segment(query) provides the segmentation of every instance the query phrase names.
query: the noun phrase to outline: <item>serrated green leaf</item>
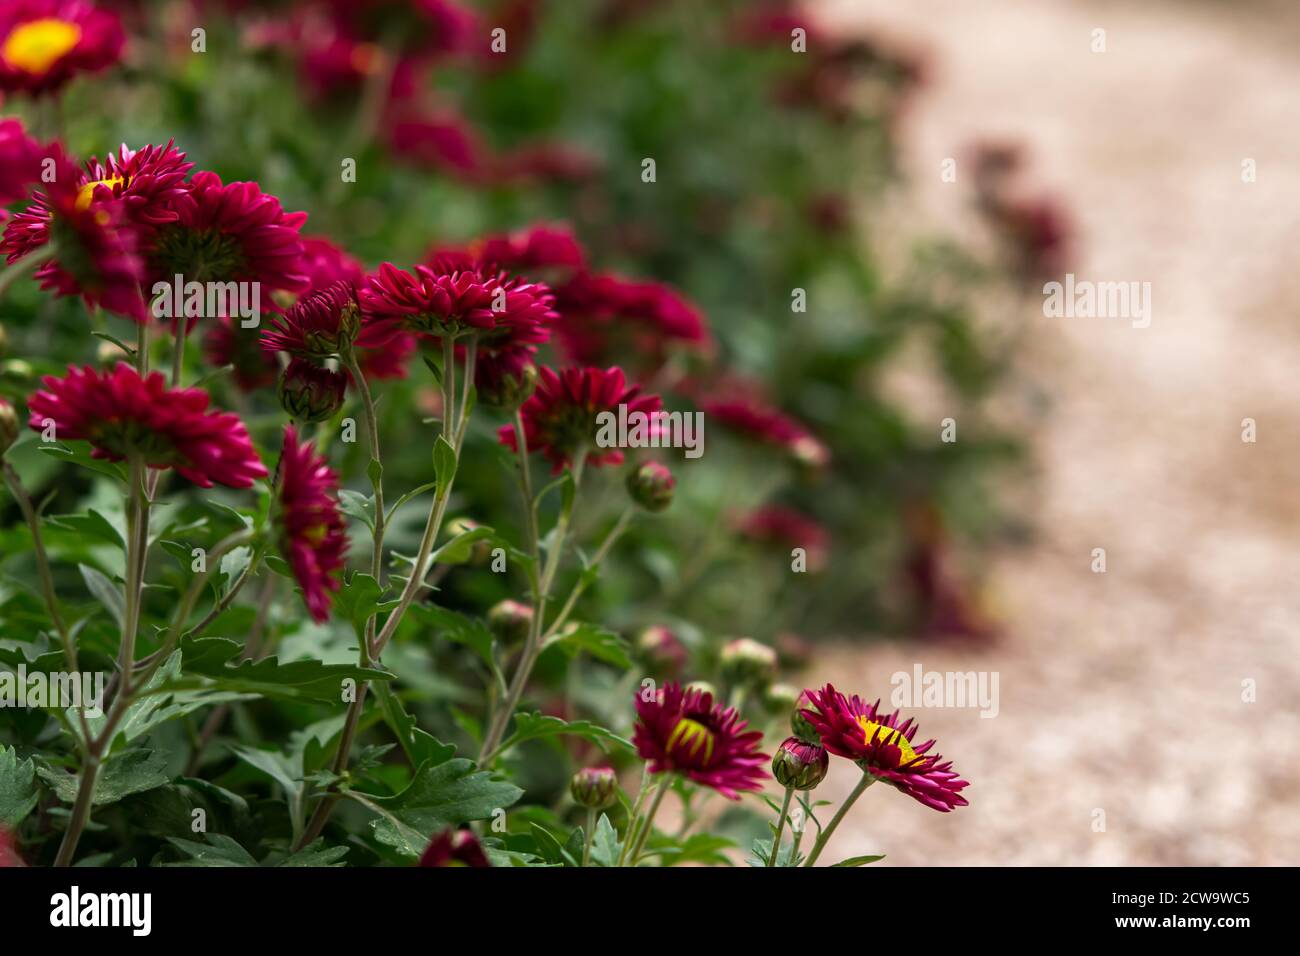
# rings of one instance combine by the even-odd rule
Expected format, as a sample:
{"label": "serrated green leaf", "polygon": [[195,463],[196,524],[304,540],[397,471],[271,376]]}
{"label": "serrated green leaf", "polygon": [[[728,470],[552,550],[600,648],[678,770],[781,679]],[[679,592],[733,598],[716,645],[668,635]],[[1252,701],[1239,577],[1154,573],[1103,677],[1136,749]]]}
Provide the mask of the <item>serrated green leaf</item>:
{"label": "serrated green leaf", "polygon": [[35,766],[32,760],[18,761],[15,748],[0,746],[0,826],[15,829],[37,804],[38,793],[35,781]]}
{"label": "serrated green leaf", "polygon": [[591,861],[595,866],[610,867],[615,867],[622,850],[622,844],[615,829],[607,815],[601,814],[596,826],[591,855]]}
{"label": "serrated green leaf", "polygon": [[206,833],[208,844],[168,836],[167,841],[190,858],[181,862],[159,864],[167,867],[188,866],[211,867],[252,867],[259,866],[257,860],[233,838],[219,833]]}
{"label": "serrated green leaf", "polygon": [[493,664],[492,652],[493,636],[485,622],[433,604],[412,605],[409,613],[417,620],[433,628],[435,636],[463,645],[471,649],[485,665],[491,668]]}
{"label": "serrated green leaf", "polygon": [[[132,749],[110,758],[100,771],[95,783],[93,805],[100,806],[114,803],[129,795],[165,785],[170,779],[166,773],[167,757],[163,752],[143,749]],[[71,804],[76,800],[81,775],[38,766],[37,771],[61,801]]]}
{"label": "serrated green leaf", "polygon": [[514,804],[524,794],[520,788],[485,771],[476,771],[472,762],[463,758],[456,758],[436,766],[423,765],[407,788],[395,796],[385,797],[357,794],[364,802],[383,813],[373,824],[376,839],[406,856],[417,857],[422,853],[432,835],[445,828],[492,817],[494,813]]}
{"label": "serrated green leaf", "polygon": [[581,623],[567,628],[561,633],[554,635],[545,642],[544,648],[558,647],[571,657],[581,653],[586,653],[595,658],[625,670],[630,669],[632,665],[626,641],[617,634],[590,624]]}
{"label": "serrated green leaf", "polygon": [[631,742],[598,725],[586,720],[567,722],[557,717],[536,712],[520,712],[515,715],[513,734],[498,748],[497,755],[525,741],[565,735],[574,735],[594,743],[607,753],[611,746],[630,751],[634,749]]}

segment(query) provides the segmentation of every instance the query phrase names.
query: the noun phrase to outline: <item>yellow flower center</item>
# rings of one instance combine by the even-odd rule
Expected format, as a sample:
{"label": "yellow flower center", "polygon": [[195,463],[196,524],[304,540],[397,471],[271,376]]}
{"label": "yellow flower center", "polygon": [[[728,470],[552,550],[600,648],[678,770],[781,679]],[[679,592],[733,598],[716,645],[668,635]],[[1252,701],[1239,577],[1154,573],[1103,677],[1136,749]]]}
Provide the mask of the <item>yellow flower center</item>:
{"label": "yellow flower center", "polygon": [[86,183],[80,188],[74,205],[78,211],[84,211],[89,208],[94,197],[94,193],[97,187],[102,185],[107,187],[111,190],[118,186],[124,186],[126,181],[123,176],[114,176],[109,178]]}
{"label": "yellow flower center", "polygon": [[713,733],[702,724],[689,718],[681,718],[668,738],[666,750],[676,758],[689,761],[702,769],[708,767],[713,757],[715,742]]}
{"label": "yellow flower center", "polygon": [[13,30],[6,39],[0,54],[7,63],[13,67],[34,75],[42,75],[48,72],[60,59],[77,46],[83,33],[79,25],[56,18],[43,18],[22,23]]}
{"label": "yellow flower center", "polygon": [[857,718],[864,731],[866,743],[870,743],[873,739],[896,746],[900,751],[899,766],[907,765],[919,757],[908,740],[896,729],[868,720],[864,715]]}

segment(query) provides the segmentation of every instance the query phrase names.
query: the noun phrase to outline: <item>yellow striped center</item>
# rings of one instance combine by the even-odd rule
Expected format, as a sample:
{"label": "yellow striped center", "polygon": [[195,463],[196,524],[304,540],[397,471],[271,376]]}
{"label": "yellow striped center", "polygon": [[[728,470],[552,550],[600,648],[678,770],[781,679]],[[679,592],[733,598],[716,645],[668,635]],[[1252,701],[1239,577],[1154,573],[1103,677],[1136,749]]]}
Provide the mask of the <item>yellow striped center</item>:
{"label": "yellow striped center", "polygon": [[16,69],[35,75],[44,75],[63,57],[77,46],[83,34],[79,25],[56,18],[43,18],[22,23],[10,32],[0,52],[6,62]]}
{"label": "yellow striped center", "polygon": [[698,722],[689,718],[681,718],[674,728],[668,739],[666,748],[669,754],[679,758],[687,758],[701,768],[707,768],[712,760],[715,744],[713,732]]}
{"label": "yellow striped center", "polygon": [[870,743],[874,738],[881,742],[890,744],[901,750],[899,765],[905,765],[917,759],[919,755],[915,751],[908,740],[896,729],[871,721],[864,716],[859,716],[857,721],[863,728],[866,742]]}
{"label": "yellow striped center", "polygon": [[75,203],[75,208],[79,211],[84,211],[89,208],[93,200],[96,187],[103,185],[112,190],[119,185],[124,186],[126,181],[123,176],[114,176],[109,178],[86,183],[79,190]]}

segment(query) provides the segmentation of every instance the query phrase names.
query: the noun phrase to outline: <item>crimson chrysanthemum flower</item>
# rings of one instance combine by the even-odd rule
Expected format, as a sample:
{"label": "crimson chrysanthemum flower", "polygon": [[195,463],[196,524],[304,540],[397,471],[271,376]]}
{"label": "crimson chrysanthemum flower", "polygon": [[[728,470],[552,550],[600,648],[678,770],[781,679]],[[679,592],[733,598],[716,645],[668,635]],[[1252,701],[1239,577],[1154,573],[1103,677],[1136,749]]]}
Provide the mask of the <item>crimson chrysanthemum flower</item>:
{"label": "crimson chrysanthemum flower", "polygon": [[272,320],[270,327],[262,334],[262,347],[269,352],[283,351],[299,357],[322,359],[338,355],[348,350],[357,338],[361,326],[356,287],[350,281],[340,281],[302,297],[279,318]]}
{"label": "crimson chrysanthemum flower", "polygon": [[712,338],[701,311],[674,290],[661,283],[631,280],[612,274],[579,273],[555,290],[557,307],[563,317],[556,330],[566,354],[575,362],[589,363],[606,360],[614,349],[623,346],[640,353],[661,355],[671,344],[707,354],[712,348]]}
{"label": "crimson chrysanthemum flower", "polygon": [[784,548],[803,548],[807,558],[807,570],[818,571],[825,565],[829,543],[829,534],[822,525],[797,510],[781,505],[772,504],[763,506],[745,514],[736,521],[736,530],[745,537],[760,544]]}
{"label": "crimson chrysanthemum flower", "polygon": [[476,836],[469,830],[448,828],[433,836],[428,846],[421,856],[419,863],[419,867],[469,867],[486,868],[492,866]]}
{"label": "crimson chrysanthemum flower", "polygon": [[150,269],[158,279],[169,281],[178,273],[188,282],[258,282],[268,290],[301,291],[308,283],[301,271],[303,247],[299,234],[307,213],[285,213],[277,197],[264,193],[255,182],[223,183],[216,174],[205,171],[195,174],[185,191],[171,204],[176,220],[157,228],[147,247]]}
{"label": "crimson chrysanthemum flower", "polygon": [[7,0],[0,8],[0,90],[38,94],[56,90],[78,73],[97,72],[119,60],[125,37],[117,14],[97,8],[84,0]]}
{"label": "crimson chrysanthemum flower", "polygon": [[[138,150],[131,150],[124,144],[103,162],[93,157],[80,169],[71,169],[61,152],[56,153],[56,177],[49,193],[36,192],[29,207],[16,217],[10,252],[24,255],[49,241],[56,199],[67,205],[70,199],[74,213],[86,214],[95,209],[113,206],[112,216],[120,228],[130,228],[138,244],[160,226],[178,220],[178,214],[172,206],[186,193],[185,177],[193,166],[170,141],[164,146],[148,145]],[[60,180],[68,173],[73,177],[71,185]]]}
{"label": "crimson chrysanthemum flower", "polygon": [[301,443],[292,424],[284,428],[283,450],[276,478],[277,507],[276,520],[280,535],[280,547],[303,593],[304,601],[314,621],[323,622],[328,619],[333,593],[338,591],[348,543],[346,529],[337,498],[338,478],[310,443]]}
{"label": "crimson chrysanthemum flower", "polygon": [[[537,387],[531,396],[520,408],[528,451],[539,451],[549,459],[557,472],[571,461],[580,448],[586,449],[587,461],[594,465],[621,464],[625,457],[618,448],[600,449],[595,442],[600,412],[618,413],[619,405],[626,405],[628,413],[638,412],[651,416],[663,408],[659,396],[642,394],[640,386],[628,386],[621,368],[570,368],[557,372],[547,366],[539,370]],[[499,430],[499,441],[513,449],[518,448],[514,427],[508,424]]]}
{"label": "crimson chrysanthemum flower", "polygon": [[769,406],[755,396],[742,395],[722,398],[701,398],[697,403],[700,410],[707,416],[755,441],[776,446],[786,450],[797,462],[816,468],[825,466],[830,460],[830,450],[804,426],[789,416]]}
{"label": "crimson chrysanthemum flower", "polygon": [[30,185],[39,178],[42,158],[48,153],[39,143],[27,135],[19,119],[7,118],[0,121],[0,205],[6,205],[24,198]]}
{"label": "crimson chrysanthemum flower", "polygon": [[7,222],[0,248],[11,264],[54,242],[57,256],[41,265],[34,274],[42,287],[60,296],[79,295],[87,302],[143,322],[148,318],[140,287],[146,270],[139,252],[139,235],[127,218],[127,209],[122,200],[110,197],[84,203],[76,169],[59,148],[54,150],[55,175],[46,193],[37,193],[31,206]]}
{"label": "crimson chrysanthemum flower", "polygon": [[359,285],[364,278],[365,272],[361,262],[326,236],[306,235],[301,237],[303,252],[299,268],[307,280],[309,288],[316,289],[341,281],[348,281]]}
{"label": "crimson chrysanthemum flower", "polygon": [[385,262],[359,293],[368,325],[378,329],[384,327],[437,336],[456,336],[467,331],[481,332],[480,342],[485,349],[538,344],[549,340],[551,322],[558,317],[552,309],[553,296],[545,285],[498,273],[461,268],[461,261],[439,260],[429,265],[417,265],[412,274]]}
{"label": "crimson chrysanthemum flower", "polygon": [[911,718],[900,722],[898,712],[886,715],[879,711],[879,701],[868,703],[856,695],[847,698],[828,683],[823,689],[805,691],[813,706],[799,711],[816,731],[824,747],[831,753],[854,760],[862,770],[878,780],[883,780],[932,809],[946,812],[969,803],[959,792],[969,785],[952,768],[951,762],[942,762],[942,755],[929,753],[936,741],[930,739],[919,745],[913,744],[917,728]]}
{"label": "crimson chrysanthemum flower", "polygon": [[87,440],[93,447],[94,457],[120,461],[136,456],[152,469],[172,468],[194,483],[205,488],[217,483],[243,489],[268,473],[255,452],[244,423],[236,415],[208,409],[209,395],[197,388],[168,389],[163,374],[156,372],[142,378],[136,368],[120,362],[112,372],[70,366],[66,377],[45,376],[44,387],[29,398],[30,428],[42,432],[52,420],[57,440]]}
{"label": "crimson chrysanthemum flower", "polygon": [[766,774],[764,768],[770,757],[758,751],[761,731],[746,731],[747,724],[734,709],[715,702],[711,692],[685,689],[673,681],[660,690],[648,702],[639,693],[635,699],[638,718],[634,731],[634,743],[640,756],[647,761],[649,773],[677,772],[732,799],[739,799],[739,792],[759,789]]}

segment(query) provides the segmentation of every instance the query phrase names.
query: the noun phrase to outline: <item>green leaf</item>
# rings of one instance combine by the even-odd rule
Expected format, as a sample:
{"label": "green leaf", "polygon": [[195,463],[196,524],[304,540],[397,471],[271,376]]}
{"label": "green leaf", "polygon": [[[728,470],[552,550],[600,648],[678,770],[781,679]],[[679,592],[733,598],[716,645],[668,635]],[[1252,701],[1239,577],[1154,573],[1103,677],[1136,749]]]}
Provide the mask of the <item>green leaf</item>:
{"label": "green leaf", "polygon": [[406,712],[396,694],[386,683],[375,683],[373,691],[379,703],[385,722],[397,738],[411,765],[417,767],[426,762],[436,766],[454,757],[456,749],[454,745],[443,744],[431,735],[417,727],[415,718]]}
{"label": "green leaf", "polygon": [[339,502],[341,510],[346,514],[362,521],[373,531],[375,521],[374,514],[375,510],[373,498],[350,489],[342,489],[339,493]]}
{"label": "green leaf", "polygon": [[439,497],[445,496],[456,474],[458,465],[456,452],[452,445],[440,434],[435,443],[433,453],[433,462],[435,470],[437,493]]}
{"label": "green leaf", "polygon": [[366,474],[373,486],[377,486],[382,483],[383,473],[383,466],[380,460],[372,458],[368,465]]}
{"label": "green leaf", "polygon": [[617,832],[606,814],[601,814],[596,826],[591,855],[591,862],[597,866],[608,867],[615,867],[622,850],[622,844],[619,839]]}
{"label": "green leaf", "polygon": [[429,567],[439,564],[463,564],[472,558],[475,543],[481,540],[495,537],[495,532],[490,527],[478,526],[458,534],[435,551],[431,556]]}
{"label": "green leaf", "polygon": [[123,626],[125,615],[125,600],[123,594],[111,580],[101,572],[87,565],[82,564],[77,566],[89,590],[112,615],[119,628]]}
{"label": "green leaf", "polygon": [[160,864],[161,866],[240,867],[256,867],[259,863],[239,843],[229,836],[217,833],[206,833],[208,844],[204,844],[169,836],[167,841],[190,858],[181,862]]}
{"label": "green leaf", "polygon": [[112,545],[125,551],[125,542],[120,531],[100,512],[92,508],[83,514],[57,515],[49,516],[44,519],[48,524],[74,533],[80,536]]}
{"label": "green leaf", "polygon": [[513,805],[523,794],[523,790],[489,772],[475,770],[472,761],[462,758],[456,758],[436,766],[422,765],[411,784],[399,794],[386,797],[358,794],[364,802],[381,813],[380,818],[372,822],[377,840],[407,856],[416,857],[422,853],[433,834],[447,827],[490,818],[497,811]]}
{"label": "green leaf", "polygon": [[239,644],[226,638],[182,638],[181,649],[184,659],[182,675],[167,682],[165,690],[199,689],[286,699],[311,700],[338,705],[342,697],[343,681],[391,681],[395,675],[382,670],[362,667],[356,664],[327,664],[314,658],[282,663],[276,655],[255,661],[245,659],[232,666],[226,663],[242,651]]}
{"label": "green leaf", "polygon": [[126,482],[126,474],[122,465],[92,457],[90,445],[84,442],[75,442],[72,447],[52,442],[43,442],[37,446],[39,451],[68,464],[74,464],[92,471],[112,477],[122,482]]}
{"label": "green leaf", "polygon": [[[131,749],[110,759],[101,769],[95,783],[92,805],[101,806],[116,802],[129,795],[146,791],[167,784],[170,779],[165,771],[168,763],[167,755],[162,752],[144,749]],[[70,804],[75,801],[80,782],[80,775],[39,766],[38,772],[60,800]]]}
{"label": "green leaf", "polygon": [[581,623],[567,628],[561,633],[553,636],[544,643],[543,648],[558,647],[571,657],[584,652],[595,658],[625,670],[632,668],[632,662],[629,656],[627,643],[618,635],[590,624]]}
{"label": "green leaf", "polygon": [[417,620],[434,628],[435,636],[469,647],[490,670],[493,665],[493,636],[486,624],[482,621],[433,604],[412,605],[409,613]]}
{"label": "green leaf", "polygon": [[268,751],[240,745],[231,745],[230,750],[237,758],[276,782],[282,790],[289,808],[289,813],[295,836],[301,832],[305,820],[303,773],[301,756],[291,757],[277,751]]}
{"label": "green leaf", "polygon": [[883,855],[866,855],[849,858],[834,864],[833,867],[856,867],[876,862],[886,857]]}
{"label": "green leaf", "polygon": [[431,490],[437,487],[437,482],[430,482],[421,485],[404,494],[389,508],[386,518],[386,523],[391,523],[394,515],[400,508],[411,500],[427,491]]}
{"label": "green leaf", "polygon": [[498,754],[525,741],[565,735],[576,735],[597,745],[607,753],[612,745],[630,751],[634,749],[631,742],[598,725],[586,720],[567,722],[557,717],[536,712],[530,713],[520,712],[515,715],[514,731],[498,750]]}
{"label": "green leaf", "polygon": [[355,571],[335,597],[335,613],[350,621],[359,640],[363,637],[368,619],[376,614],[396,607],[400,601],[383,601],[384,591],[373,576]]}
{"label": "green leaf", "polygon": [[0,746],[0,826],[15,829],[37,804],[38,794],[35,782],[35,767],[32,760],[18,761],[15,748]]}
{"label": "green leaf", "polygon": [[345,846],[326,847],[323,839],[318,839],[276,865],[280,867],[335,867],[345,865],[340,860],[348,854],[349,848]]}

